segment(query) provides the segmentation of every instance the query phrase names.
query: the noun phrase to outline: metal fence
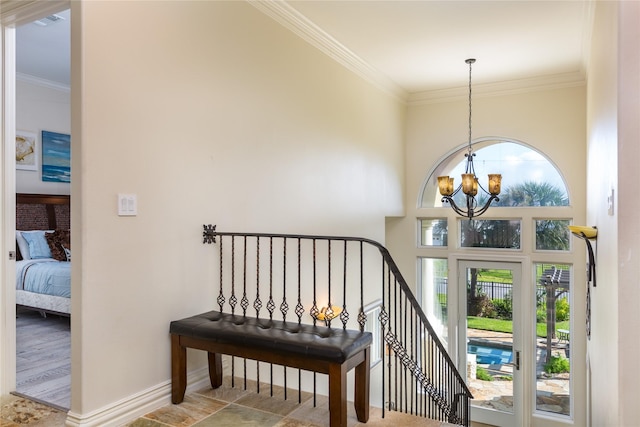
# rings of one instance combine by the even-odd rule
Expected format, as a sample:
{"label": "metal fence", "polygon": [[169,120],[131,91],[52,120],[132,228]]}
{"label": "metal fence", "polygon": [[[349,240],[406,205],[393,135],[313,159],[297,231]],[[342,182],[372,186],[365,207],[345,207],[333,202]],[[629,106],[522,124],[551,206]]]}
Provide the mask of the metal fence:
{"label": "metal fence", "polygon": [[[477,281],[477,285],[479,293],[487,295],[492,300],[501,300],[510,299],[512,294],[513,284],[508,283]],[[448,282],[447,278],[436,278],[436,289],[438,295],[447,295],[447,286]],[[536,295],[538,301],[543,301],[547,291],[546,286],[538,284],[536,287]],[[565,299],[568,297],[568,293],[564,292],[557,297],[557,299]],[[441,302],[446,303],[446,299]]]}

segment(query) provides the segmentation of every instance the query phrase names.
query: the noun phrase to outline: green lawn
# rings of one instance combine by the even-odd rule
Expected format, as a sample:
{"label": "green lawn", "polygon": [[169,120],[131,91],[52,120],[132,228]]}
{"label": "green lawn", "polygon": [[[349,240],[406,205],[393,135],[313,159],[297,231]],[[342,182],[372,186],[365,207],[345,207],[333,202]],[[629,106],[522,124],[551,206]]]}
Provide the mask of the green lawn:
{"label": "green lawn", "polygon": [[[512,275],[511,270],[493,269],[480,269],[478,272],[478,281],[492,282],[499,283],[512,283]],[[550,264],[543,264],[541,263],[536,265],[537,267],[537,272],[536,276],[539,277],[541,276],[543,271],[543,267],[549,267]],[[558,264],[553,264],[560,268],[568,269],[569,267],[564,265]]]}
{"label": "green lawn", "polygon": [[[512,333],[512,321],[506,320],[486,318],[469,316],[467,319],[467,327],[471,329],[476,329],[485,330],[508,333]],[[547,327],[546,323],[538,323],[536,326],[536,335],[539,337],[546,337],[547,331]],[[556,322],[556,329],[565,329],[569,330],[570,326],[570,321],[564,321],[562,322]]]}

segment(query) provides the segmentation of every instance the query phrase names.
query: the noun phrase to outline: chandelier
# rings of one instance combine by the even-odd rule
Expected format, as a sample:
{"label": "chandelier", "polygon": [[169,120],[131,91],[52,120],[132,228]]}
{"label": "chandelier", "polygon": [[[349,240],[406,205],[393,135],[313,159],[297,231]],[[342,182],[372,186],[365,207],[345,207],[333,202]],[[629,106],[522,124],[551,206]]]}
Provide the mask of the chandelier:
{"label": "chandelier", "polygon": [[[465,155],[467,161],[465,171],[462,175],[462,182],[454,191],[454,178],[447,176],[442,176],[438,177],[438,184],[440,193],[442,196],[442,203],[448,203],[457,214],[472,219],[485,213],[493,201],[499,201],[498,195],[501,188],[501,174],[488,174],[488,191],[480,184],[477,177],[474,168],[473,161],[474,155],[472,145],[472,112],[471,68],[476,59],[468,59],[465,61],[469,66],[469,126],[468,130],[469,136],[467,152]],[[461,191],[464,193],[466,201],[466,207],[457,205],[453,198]],[[481,196],[489,196],[482,207],[478,207],[479,197],[477,198],[479,189],[482,191]]]}

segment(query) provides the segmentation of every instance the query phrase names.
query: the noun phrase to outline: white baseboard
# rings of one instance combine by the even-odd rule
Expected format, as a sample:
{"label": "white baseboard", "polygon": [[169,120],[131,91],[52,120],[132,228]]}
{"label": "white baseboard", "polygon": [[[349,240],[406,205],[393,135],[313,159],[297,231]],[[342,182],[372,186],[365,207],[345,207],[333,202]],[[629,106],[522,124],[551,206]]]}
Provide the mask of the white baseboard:
{"label": "white baseboard", "polygon": [[[80,414],[69,411],[66,420],[66,426],[73,427],[91,427],[95,426],[106,427],[116,427],[123,426],[132,421],[146,414],[171,403],[171,381],[164,382],[97,410],[86,414]],[[186,392],[189,392],[203,388],[209,384],[208,367],[204,367],[188,374],[187,379],[188,387]]]}

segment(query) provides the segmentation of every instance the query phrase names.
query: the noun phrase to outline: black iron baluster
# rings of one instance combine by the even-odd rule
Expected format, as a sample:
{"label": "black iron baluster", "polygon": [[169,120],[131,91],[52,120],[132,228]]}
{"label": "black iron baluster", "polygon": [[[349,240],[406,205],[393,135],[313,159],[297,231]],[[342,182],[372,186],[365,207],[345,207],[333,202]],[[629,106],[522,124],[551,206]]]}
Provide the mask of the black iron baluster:
{"label": "black iron baluster", "polygon": [[217,301],[220,308],[220,312],[224,311],[223,310],[223,307],[225,300],[223,292],[223,240],[221,237],[220,242],[219,248],[220,254],[220,281],[219,294],[217,298]]}
{"label": "black iron baluster", "polygon": [[256,312],[256,318],[259,318],[260,310],[262,306],[262,302],[260,298],[260,239],[259,235],[256,239],[256,297],[253,306]]}
{"label": "black iron baluster", "polygon": [[297,248],[297,302],[295,312],[298,318],[298,324],[301,324],[302,315],[304,314],[304,307],[301,300],[301,244],[301,240],[299,237],[297,240],[298,243]]}
{"label": "black iron baluster", "polygon": [[342,296],[343,301],[342,310],[340,314],[340,318],[343,324],[343,329],[346,330],[347,328],[347,323],[349,318],[349,314],[347,310],[346,300],[347,298],[347,242],[345,239],[344,244],[343,267],[343,298]]}
{"label": "black iron baluster", "polygon": [[273,313],[275,309],[275,304],[273,298],[273,237],[270,237],[269,240],[269,298],[267,304],[267,309],[269,313],[269,319],[273,321]]}
{"label": "black iron baluster", "polygon": [[[231,243],[232,247],[231,249],[232,259],[231,264],[232,268],[231,277],[231,294],[229,302],[231,307],[232,314],[235,314],[235,309],[237,302],[237,298],[235,292],[235,236],[231,236]],[[221,247],[222,245],[222,237],[220,237]]]}
{"label": "black iron baluster", "polygon": [[[409,322],[409,339],[408,344],[410,347],[410,356],[412,360],[415,360],[415,355],[414,350],[415,346],[413,324],[413,316],[408,316]],[[416,375],[412,375],[411,391],[410,396],[407,397],[410,399],[410,414],[413,415],[414,413],[414,400],[416,397],[415,393],[416,389],[415,384]],[[406,302],[407,311],[413,314],[413,309],[409,310],[408,299]]]}
{"label": "black iron baluster", "polygon": [[247,295],[247,236],[244,236],[243,262],[243,296],[241,300],[241,306],[243,309],[243,317],[246,317],[247,313],[247,309],[249,305],[249,301]]}
{"label": "black iron baluster", "polygon": [[287,240],[286,237],[283,241],[283,298],[280,306],[280,310],[283,316],[283,321],[286,321],[286,316],[288,312],[289,308],[287,301]]}
{"label": "black iron baluster", "polygon": [[[367,318],[366,314],[364,312],[364,272],[363,251],[363,243],[361,240],[359,247],[360,251],[359,256],[360,254],[360,308],[358,318],[358,322],[360,327],[360,331],[363,332],[365,329]],[[384,284],[383,286],[382,294],[384,295]],[[384,301],[382,305],[384,308]],[[384,333],[381,334],[384,336]]]}
{"label": "black iron baluster", "polygon": [[319,310],[317,304],[317,273],[316,268],[317,264],[316,255],[316,239],[313,239],[313,250],[312,254],[313,268],[313,304],[311,309],[310,314],[313,320],[313,325],[315,326],[317,321],[317,317],[319,313]]}

